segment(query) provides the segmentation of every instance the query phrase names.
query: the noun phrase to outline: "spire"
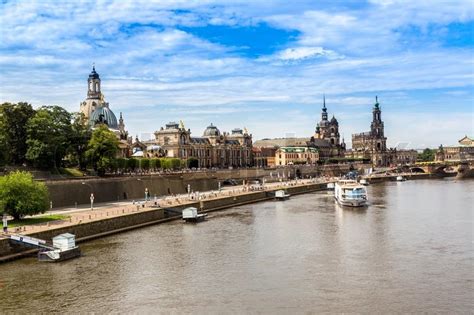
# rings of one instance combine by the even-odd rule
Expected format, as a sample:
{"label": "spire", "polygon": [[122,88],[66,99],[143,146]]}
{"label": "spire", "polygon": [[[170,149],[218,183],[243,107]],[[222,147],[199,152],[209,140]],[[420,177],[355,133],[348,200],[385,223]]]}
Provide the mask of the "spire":
{"label": "spire", "polygon": [[325,100],[325,94],[323,94],[323,111],[326,112],[327,110]]}
{"label": "spire", "polygon": [[375,107],[377,110],[379,107],[378,96],[374,97],[376,98]]}

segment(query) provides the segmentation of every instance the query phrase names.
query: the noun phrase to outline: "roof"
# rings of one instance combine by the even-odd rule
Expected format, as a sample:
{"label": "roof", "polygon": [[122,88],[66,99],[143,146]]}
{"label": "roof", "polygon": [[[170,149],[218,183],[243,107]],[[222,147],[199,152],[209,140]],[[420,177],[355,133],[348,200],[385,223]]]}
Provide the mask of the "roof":
{"label": "roof", "polygon": [[284,152],[287,153],[302,153],[309,152],[314,153],[318,152],[317,149],[310,147],[280,147],[280,149],[279,150]]}
{"label": "roof", "polygon": [[321,139],[312,139],[310,145],[316,147],[330,147],[331,145],[328,141]]}
{"label": "roof", "polygon": [[220,132],[218,128],[211,123],[205,130],[203,134],[204,137],[215,136],[220,136]]}
{"label": "roof", "polygon": [[98,123],[103,123],[107,125],[110,129],[118,129],[118,123],[115,115],[112,110],[111,111],[108,107],[102,106],[97,108],[91,113],[89,120],[90,125],[94,126]]}
{"label": "roof", "polygon": [[65,233],[58,235],[54,237],[53,238],[53,239],[66,238],[75,238],[75,235],[74,235],[70,233]]}
{"label": "roof", "polygon": [[237,140],[225,140],[225,144],[234,145],[240,145],[240,142]]}
{"label": "roof", "polygon": [[470,137],[466,136],[468,135],[465,136],[457,142],[460,143],[461,145],[468,146],[473,146],[474,144],[474,138]]}
{"label": "roof", "polygon": [[93,68],[90,74],[89,73],[89,78],[92,79],[99,79],[99,74],[96,72],[95,67],[94,65]]}
{"label": "roof", "polygon": [[292,137],[294,138],[283,138],[265,139],[259,140],[253,143],[253,146],[262,148],[263,147],[274,147],[295,146],[306,146],[308,141],[311,139],[309,138],[298,138]]}
{"label": "roof", "polygon": [[190,140],[191,143],[196,144],[210,144],[209,139],[200,137],[191,137]]}

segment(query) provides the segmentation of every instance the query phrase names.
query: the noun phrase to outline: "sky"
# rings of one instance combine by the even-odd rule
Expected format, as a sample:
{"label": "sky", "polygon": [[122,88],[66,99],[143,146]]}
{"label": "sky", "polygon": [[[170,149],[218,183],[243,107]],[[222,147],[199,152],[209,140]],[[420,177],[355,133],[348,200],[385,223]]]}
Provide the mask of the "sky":
{"label": "sky", "polygon": [[375,95],[379,98],[389,147],[421,148],[455,144],[465,135],[474,136],[474,2],[465,0],[426,1],[384,0],[355,1],[329,0],[248,0],[72,1],[19,1],[1,0],[0,5],[0,102],[29,102],[36,108],[45,105],[59,105],[76,112],[87,94],[87,78],[94,63],[102,81],[102,92],[117,116],[122,112],[130,135],[146,140],[168,122],[182,120],[193,136],[199,136],[211,122],[223,131],[246,127],[255,139],[293,136],[310,138],[321,118],[322,99],[325,94],[329,115],[338,118],[341,134],[350,148],[351,134],[369,130]]}

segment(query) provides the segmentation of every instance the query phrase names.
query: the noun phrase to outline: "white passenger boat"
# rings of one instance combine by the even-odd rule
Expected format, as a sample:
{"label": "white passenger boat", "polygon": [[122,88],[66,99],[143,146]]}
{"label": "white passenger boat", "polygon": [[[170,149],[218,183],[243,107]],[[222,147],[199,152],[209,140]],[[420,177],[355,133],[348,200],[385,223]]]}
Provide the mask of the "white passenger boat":
{"label": "white passenger boat", "polygon": [[366,187],[360,184],[354,180],[339,180],[335,185],[335,198],[338,203],[344,206],[359,207],[366,206],[368,200]]}
{"label": "white passenger boat", "polygon": [[396,179],[396,181],[406,181],[406,178],[402,176],[397,176]]}

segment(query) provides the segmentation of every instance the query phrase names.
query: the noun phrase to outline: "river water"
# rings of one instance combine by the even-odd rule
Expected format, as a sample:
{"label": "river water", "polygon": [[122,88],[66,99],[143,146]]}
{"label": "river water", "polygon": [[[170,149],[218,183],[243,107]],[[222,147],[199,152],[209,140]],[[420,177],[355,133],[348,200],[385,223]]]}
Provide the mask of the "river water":
{"label": "river water", "polygon": [[446,179],[383,183],[369,186],[370,206],[363,210],[343,209],[335,205],[332,195],[322,192],[296,196],[285,202],[263,202],[212,213],[207,221],[196,225],[174,222],[141,229],[81,244],[84,257],[57,264],[40,263],[31,258],[0,265],[0,313],[43,313],[50,312],[73,313],[257,313],[306,313],[310,312],[385,313],[427,312],[466,313],[473,311],[473,206],[474,181],[458,181]]}

